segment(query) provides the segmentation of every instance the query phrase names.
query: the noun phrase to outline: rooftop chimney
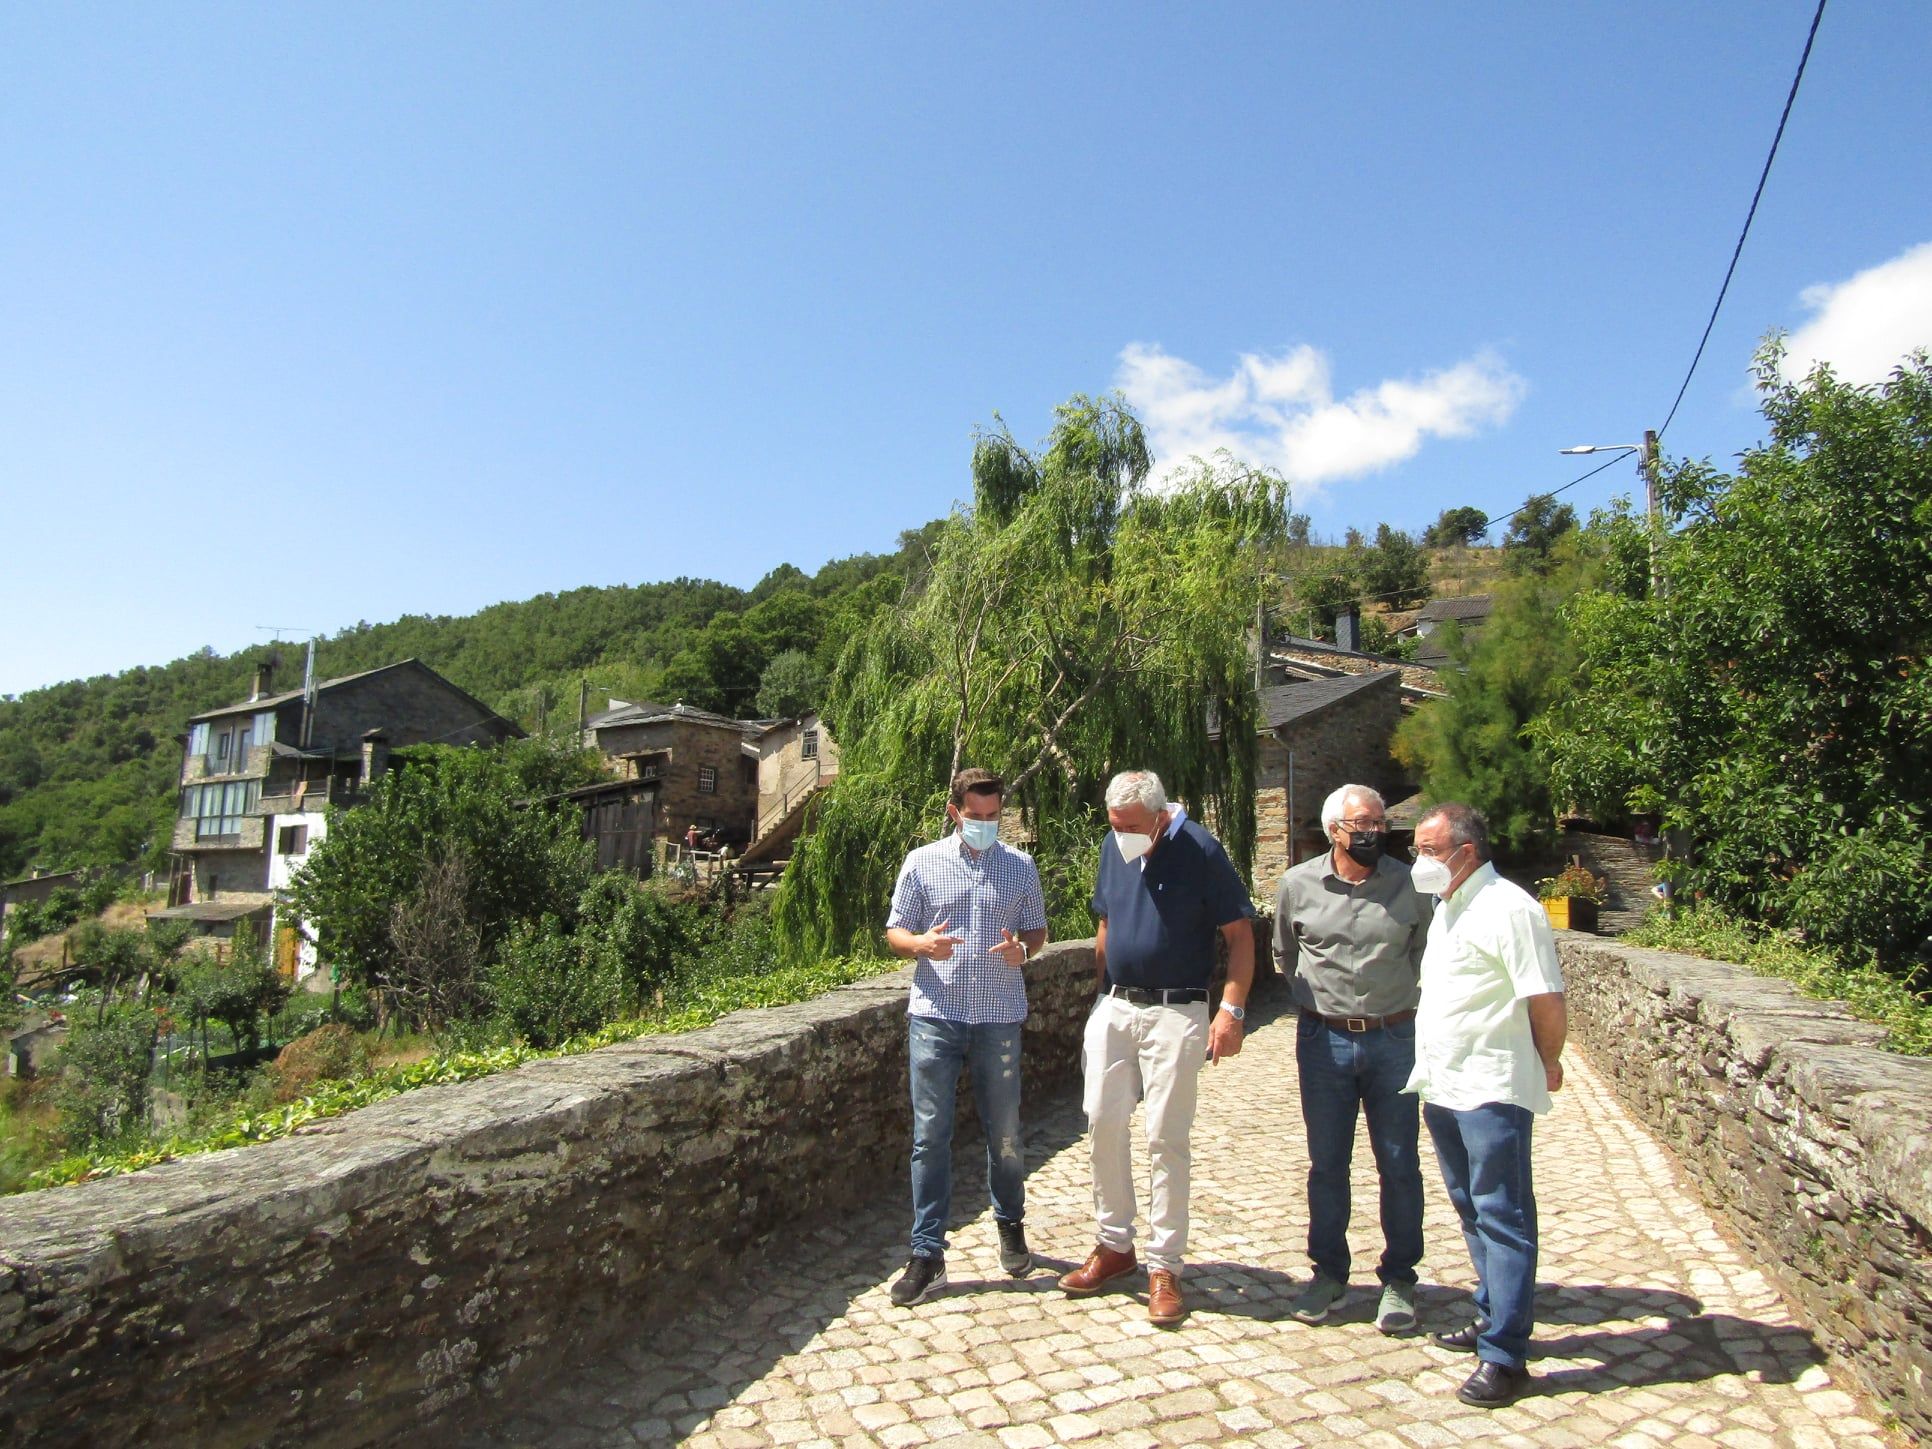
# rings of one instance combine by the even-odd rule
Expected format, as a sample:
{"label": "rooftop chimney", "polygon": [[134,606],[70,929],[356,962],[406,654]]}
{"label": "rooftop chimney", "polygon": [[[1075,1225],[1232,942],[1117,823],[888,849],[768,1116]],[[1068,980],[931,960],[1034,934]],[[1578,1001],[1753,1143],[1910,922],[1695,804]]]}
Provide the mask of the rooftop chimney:
{"label": "rooftop chimney", "polygon": [[1337,648],[1353,652],[1360,652],[1361,633],[1359,612],[1352,604],[1338,610],[1335,623]]}

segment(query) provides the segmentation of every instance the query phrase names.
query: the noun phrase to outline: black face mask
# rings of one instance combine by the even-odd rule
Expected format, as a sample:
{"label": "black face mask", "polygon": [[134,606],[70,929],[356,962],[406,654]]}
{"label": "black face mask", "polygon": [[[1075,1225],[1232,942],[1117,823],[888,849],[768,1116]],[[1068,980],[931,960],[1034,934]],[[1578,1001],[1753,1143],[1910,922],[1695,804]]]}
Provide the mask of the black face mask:
{"label": "black face mask", "polygon": [[1384,854],[1386,837],[1385,832],[1375,831],[1350,831],[1349,843],[1345,849],[1350,858],[1365,867],[1373,867]]}

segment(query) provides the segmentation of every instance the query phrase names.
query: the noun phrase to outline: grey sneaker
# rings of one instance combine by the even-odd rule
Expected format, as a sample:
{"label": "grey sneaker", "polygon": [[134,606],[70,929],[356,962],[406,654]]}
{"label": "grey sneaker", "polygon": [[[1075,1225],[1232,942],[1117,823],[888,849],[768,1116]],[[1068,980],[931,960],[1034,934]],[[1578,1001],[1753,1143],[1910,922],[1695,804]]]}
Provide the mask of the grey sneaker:
{"label": "grey sneaker", "polygon": [[1034,1260],[1026,1242],[1022,1224],[1017,1221],[1010,1222],[996,1219],[1000,1249],[999,1259],[1002,1270],[1015,1278],[1024,1277],[1032,1270]]}
{"label": "grey sneaker", "polygon": [[1295,1317],[1305,1323],[1319,1323],[1325,1320],[1331,1307],[1346,1295],[1346,1286],[1338,1281],[1317,1273],[1291,1306]]}
{"label": "grey sneaker", "polygon": [[1401,1282],[1391,1282],[1386,1284],[1381,1295],[1375,1321],[1377,1329],[1385,1334],[1398,1334],[1414,1329],[1417,1323],[1414,1285]]}
{"label": "grey sneaker", "polygon": [[889,1297],[895,1306],[907,1306],[926,1300],[947,1286],[947,1278],[943,1256],[924,1256],[915,1254],[910,1258],[903,1274],[892,1286]]}

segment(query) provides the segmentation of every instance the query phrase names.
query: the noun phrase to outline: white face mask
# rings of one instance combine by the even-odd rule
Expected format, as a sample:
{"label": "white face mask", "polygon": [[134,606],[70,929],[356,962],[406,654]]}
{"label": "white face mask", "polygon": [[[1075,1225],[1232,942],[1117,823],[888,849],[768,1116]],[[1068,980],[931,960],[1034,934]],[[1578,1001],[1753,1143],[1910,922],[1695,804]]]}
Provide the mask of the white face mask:
{"label": "white face mask", "polygon": [[1113,835],[1114,841],[1124,861],[1130,863],[1149,853],[1153,847],[1153,839],[1150,835],[1115,831]]}
{"label": "white face mask", "polygon": [[1439,897],[1449,889],[1453,874],[1445,860],[1423,856],[1417,859],[1411,870],[1412,884],[1417,891]]}
{"label": "white face mask", "polygon": [[980,820],[962,817],[959,821],[959,830],[966,844],[974,850],[981,851],[989,849],[998,839],[999,822],[995,820]]}

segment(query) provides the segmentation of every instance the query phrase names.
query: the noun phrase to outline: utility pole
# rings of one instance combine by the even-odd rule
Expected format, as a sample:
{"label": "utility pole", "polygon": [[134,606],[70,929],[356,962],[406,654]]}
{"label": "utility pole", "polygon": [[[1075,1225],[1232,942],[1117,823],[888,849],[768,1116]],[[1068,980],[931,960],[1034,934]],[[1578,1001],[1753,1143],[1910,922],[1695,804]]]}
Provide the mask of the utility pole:
{"label": "utility pole", "polygon": [[590,686],[587,676],[580,676],[580,694],[578,738],[579,749],[583,747],[587,728],[587,704]]}
{"label": "utility pole", "polygon": [[1659,524],[1656,469],[1658,437],[1656,431],[1647,429],[1644,433],[1638,459],[1646,490],[1647,522],[1651,592],[1654,598],[1662,598],[1665,592],[1659,566],[1658,543]]}

